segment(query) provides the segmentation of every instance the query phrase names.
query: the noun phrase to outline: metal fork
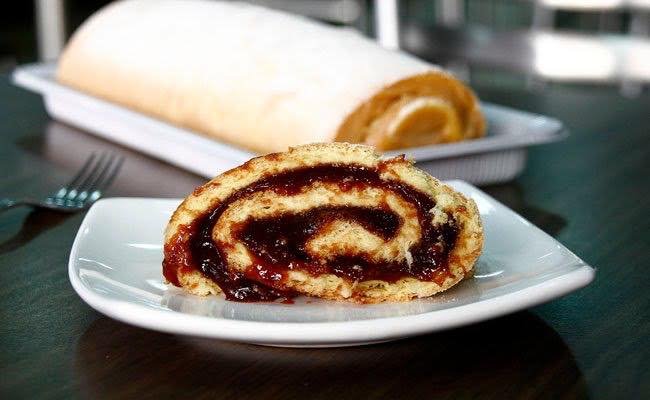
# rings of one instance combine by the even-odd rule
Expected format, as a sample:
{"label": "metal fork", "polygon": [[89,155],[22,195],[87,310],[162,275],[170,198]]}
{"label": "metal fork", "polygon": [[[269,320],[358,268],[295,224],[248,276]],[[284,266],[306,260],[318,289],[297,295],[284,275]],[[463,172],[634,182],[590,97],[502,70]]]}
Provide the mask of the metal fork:
{"label": "metal fork", "polygon": [[103,153],[99,155],[92,153],[71,181],[57,190],[53,194],[42,200],[28,198],[16,199],[0,199],[0,211],[23,205],[65,212],[74,212],[88,208],[100,198],[116,177],[124,161],[124,157],[110,153]]}

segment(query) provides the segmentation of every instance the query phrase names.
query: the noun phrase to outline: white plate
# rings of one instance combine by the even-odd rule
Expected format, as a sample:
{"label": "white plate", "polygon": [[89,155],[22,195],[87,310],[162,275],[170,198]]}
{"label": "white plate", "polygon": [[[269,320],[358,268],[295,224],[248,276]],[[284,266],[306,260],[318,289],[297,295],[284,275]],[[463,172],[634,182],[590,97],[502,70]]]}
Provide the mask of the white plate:
{"label": "white plate", "polygon": [[464,325],[500,316],[540,304],[567,294],[590,283],[595,271],[557,241],[494,199],[467,183],[456,181],[451,185],[473,198],[478,205],[485,227],[485,248],[477,264],[475,277],[440,295],[411,302],[373,305],[358,305],[307,298],[297,298],[295,304],[230,302],[218,297],[201,298],[186,294],[180,289],[163,284],[161,272],[163,231],[171,214],[178,204],[178,200],[123,198],[101,200],[90,209],[79,230],[72,249],[69,262],[69,277],[76,292],[93,308],[115,319],[141,327],[172,333],[278,346],[322,347],[355,345],[399,339]]}
{"label": "white plate", "polygon": [[[247,150],[209,138],[104,100],[83,93],[58,83],[55,78],[56,64],[32,64],[19,67],[13,72],[13,81],[22,87],[42,94],[47,112],[54,118],[79,127],[90,132],[209,178],[241,164],[256,155]],[[488,123],[488,133],[484,138],[447,144],[427,146],[387,152],[386,155],[406,154],[417,161],[419,167],[442,179],[461,179],[478,184],[483,184],[507,181],[519,175],[525,166],[528,146],[557,141],[565,138],[567,134],[561,122],[553,118],[487,103],[481,104]]]}

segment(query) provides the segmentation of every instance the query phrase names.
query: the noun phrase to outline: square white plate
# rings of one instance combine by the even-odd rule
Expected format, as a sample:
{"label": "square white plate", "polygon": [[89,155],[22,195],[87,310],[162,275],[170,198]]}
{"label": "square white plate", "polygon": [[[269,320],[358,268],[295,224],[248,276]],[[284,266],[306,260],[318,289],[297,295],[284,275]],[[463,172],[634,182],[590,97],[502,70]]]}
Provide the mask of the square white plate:
{"label": "square white plate", "polygon": [[294,304],[268,303],[240,303],[227,301],[219,297],[202,298],[187,294],[175,287],[164,284],[161,272],[163,231],[179,200],[120,198],[101,200],[90,209],[80,228],[72,248],[69,263],[69,275],[72,285],[81,298],[98,311],[118,320],[141,327],[172,333],[278,346],[317,347],[356,345],[403,338],[464,325],[511,313],[552,300],[589,284],[594,279],[594,270],[561,244],[514,212],[473,186],[455,180],[451,185],[475,200],[479,207],[485,230],[485,247],[476,267],[476,276],[437,296],[405,303],[366,305],[349,304],[304,297],[297,298]]}

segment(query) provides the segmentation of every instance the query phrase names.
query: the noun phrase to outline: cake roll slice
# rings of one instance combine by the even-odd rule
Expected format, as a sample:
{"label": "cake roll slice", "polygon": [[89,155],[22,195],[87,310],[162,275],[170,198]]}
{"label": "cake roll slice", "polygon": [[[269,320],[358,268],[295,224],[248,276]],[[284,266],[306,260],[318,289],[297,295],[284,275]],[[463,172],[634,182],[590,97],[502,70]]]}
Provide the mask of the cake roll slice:
{"label": "cake roll slice", "polygon": [[193,0],[133,0],[115,2],[98,11],[77,30],[63,52],[58,64],[57,80],[63,84],[196,132],[263,154],[306,143],[337,141],[368,144],[384,150],[458,141],[484,136],[485,123],[476,97],[468,87],[443,69],[404,53],[387,50],[349,29],[337,28],[289,14],[243,3]]}
{"label": "cake roll slice", "polygon": [[401,301],[430,296],[449,288],[471,275],[482,248],[483,234],[479,213],[473,201],[417,168],[404,156],[382,160],[369,146],[332,143],[306,145],[256,158],[209,181],[187,197],[173,214],[165,232],[163,274],[167,281],[197,295],[224,294],[227,299],[238,301],[271,301],[301,294],[335,300],[349,300],[361,303]]}

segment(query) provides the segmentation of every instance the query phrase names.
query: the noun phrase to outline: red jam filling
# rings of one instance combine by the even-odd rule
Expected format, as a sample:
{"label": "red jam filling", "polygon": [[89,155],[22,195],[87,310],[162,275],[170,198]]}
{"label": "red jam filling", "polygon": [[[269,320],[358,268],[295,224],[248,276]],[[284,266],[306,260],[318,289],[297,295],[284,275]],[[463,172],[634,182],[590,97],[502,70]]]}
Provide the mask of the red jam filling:
{"label": "red jam filling", "polygon": [[[448,275],[448,256],[458,236],[458,231],[454,223],[433,226],[430,211],[436,204],[429,196],[406,184],[395,181],[382,180],[378,170],[355,165],[341,165],[331,164],[293,170],[262,179],[238,191],[187,226],[183,226],[172,240],[165,245],[164,275],[168,281],[178,286],[177,270],[190,268],[199,270],[207,277],[217,283],[230,301],[270,301],[280,298],[290,298],[296,294],[287,290],[284,284],[288,271],[292,269],[315,275],[328,273],[358,281],[376,279],[392,282],[405,277],[413,277],[420,280],[442,282]],[[232,202],[256,192],[270,190],[282,195],[295,195],[314,182],[334,182],[343,190],[367,187],[383,188],[401,197],[416,208],[422,232],[421,240],[410,249],[412,262],[377,262],[358,254],[347,254],[343,250],[327,261],[310,254],[306,248],[306,243],[323,229],[327,229],[328,223],[337,220],[353,221],[385,240],[390,240],[398,232],[402,222],[401,218],[387,207],[324,206],[293,214],[286,214],[260,219],[250,218],[234,228],[235,237],[246,245],[254,260],[253,265],[243,273],[228,270],[224,252],[212,239],[212,231],[215,223]]]}

